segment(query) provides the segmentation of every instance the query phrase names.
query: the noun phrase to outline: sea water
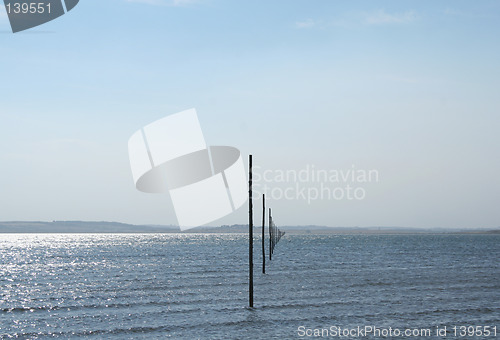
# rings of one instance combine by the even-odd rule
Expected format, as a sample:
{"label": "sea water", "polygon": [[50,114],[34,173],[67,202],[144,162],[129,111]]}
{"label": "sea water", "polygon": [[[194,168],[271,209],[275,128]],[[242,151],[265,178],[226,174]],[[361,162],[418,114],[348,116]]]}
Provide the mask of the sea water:
{"label": "sea water", "polygon": [[254,308],[248,308],[248,237],[242,234],[2,234],[0,238],[0,338],[20,338],[77,337],[123,339],[145,338],[211,339],[405,338],[467,339],[500,338],[500,235],[285,235],[278,244],[270,262],[266,243],[266,274],[262,274],[262,255],[260,238],[254,240]]}

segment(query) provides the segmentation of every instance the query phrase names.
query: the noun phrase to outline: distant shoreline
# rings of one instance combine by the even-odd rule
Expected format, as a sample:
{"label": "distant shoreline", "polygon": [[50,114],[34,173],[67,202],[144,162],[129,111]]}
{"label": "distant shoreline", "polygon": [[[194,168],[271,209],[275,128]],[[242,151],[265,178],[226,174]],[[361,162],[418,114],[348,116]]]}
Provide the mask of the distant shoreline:
{"label": "distant shoreline", "polygon": [[[185,231],[181,231],[178,226],[168,225],[135,225],[116,222],[59,221],[48,222],[38,221],[8,221],[6,222],[0,222],[0,234],[30,234],[39,233],[62,234],[123,234],[127,233],[140,234],[172,234],[215,233],[219,234],[236,233],[248,233],[248,225],[225,225],[217,227],[206,226],[190,229]],[[461,229],[432,228],[425,229],[397,227],[384,227],[380,226],[372,227],[339,227],[313,226],[280,226],[287,234],[298,235],[388,235],[396,234],[401,235],[424,234],[500,234],[500,228],[494,229],[479,228]],[[262,227],[256,226],[254,230],[259,231]]]}

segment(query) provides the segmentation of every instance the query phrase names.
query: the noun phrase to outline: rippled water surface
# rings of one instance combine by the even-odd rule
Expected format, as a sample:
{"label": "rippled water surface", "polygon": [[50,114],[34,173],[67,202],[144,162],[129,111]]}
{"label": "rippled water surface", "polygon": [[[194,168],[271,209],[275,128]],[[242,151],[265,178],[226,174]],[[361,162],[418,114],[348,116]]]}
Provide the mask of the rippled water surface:
{"label": "rippled water surface", "polygon": [[298,329],[328,328],[334,325],[347,328],[369,325],[382,328],[433,328],[442,325],[487,325],[500,327],[500,235],[295,236],[287,235],[281,239],[264,276],[261,272],[261,255],[260,240],[255,241],[255,309],[248,309],[247,275],[248,240],[243,234],[184,234],[108,235],[0,234],[0,337],[42,338],[51,336],[125,339],[129,338],[246,339],[300,338]]}

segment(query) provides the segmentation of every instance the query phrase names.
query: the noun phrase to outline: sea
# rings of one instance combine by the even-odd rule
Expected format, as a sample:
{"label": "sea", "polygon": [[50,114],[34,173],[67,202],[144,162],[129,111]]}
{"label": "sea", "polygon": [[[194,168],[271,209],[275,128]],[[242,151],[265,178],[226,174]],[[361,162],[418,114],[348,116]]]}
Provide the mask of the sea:
{"label": "sea", "polygon": [[262,273],[262,249],[259,237],[254,239],[254,308],[249,308],[248,236],[244,234],[1,234],[0,239],[0,338],[40,339],[53,338],[134,339],[413,339],[500,339],[500,235],[458,234],[370,235],[284,235],[276,246],[271,261],[266,239],[266,274]]}

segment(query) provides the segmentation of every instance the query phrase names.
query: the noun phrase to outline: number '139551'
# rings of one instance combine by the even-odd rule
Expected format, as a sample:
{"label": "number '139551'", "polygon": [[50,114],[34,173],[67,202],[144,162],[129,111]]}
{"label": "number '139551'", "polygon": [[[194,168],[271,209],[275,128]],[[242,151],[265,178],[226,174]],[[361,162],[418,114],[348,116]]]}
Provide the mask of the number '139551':
{"label": "number '139551'", "polygon": [[7,13],[9,14],[13,13],[14,14],[21,14],[19,13],[28,14],[26,13],[36,14],[51,13],[51,4],[49,3],[46,4],[42,2],[37,3],[9,3],[6,5]]}

